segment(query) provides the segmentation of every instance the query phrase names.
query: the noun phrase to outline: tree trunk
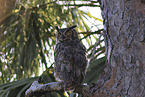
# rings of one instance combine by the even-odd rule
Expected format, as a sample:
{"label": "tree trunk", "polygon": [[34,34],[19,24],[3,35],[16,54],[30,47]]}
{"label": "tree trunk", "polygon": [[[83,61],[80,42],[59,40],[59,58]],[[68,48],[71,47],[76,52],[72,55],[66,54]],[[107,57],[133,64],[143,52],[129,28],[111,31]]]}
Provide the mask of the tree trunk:
{"label": "tree trunk", "polygon": [[143,0],[100,0],[102,11],[102,15],[104,19],[105,30],[104,31],[104,36],[106,44],[106,52],[108,63],[107,61],[106,67],[104,71],[104,73],[100,78],[97,84],[93,89],[95,97],[109,97],[107,96],[116,97],[145,97],[145,1]]}

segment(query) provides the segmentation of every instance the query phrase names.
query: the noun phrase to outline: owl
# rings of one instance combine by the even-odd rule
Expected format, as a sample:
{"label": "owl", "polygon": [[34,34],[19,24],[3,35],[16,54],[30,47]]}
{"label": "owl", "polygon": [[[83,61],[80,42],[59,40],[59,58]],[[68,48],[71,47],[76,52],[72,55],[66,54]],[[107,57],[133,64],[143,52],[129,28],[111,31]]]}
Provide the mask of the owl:
{"label": "owl", "polygon": [[82,43],[80,41],[78,37],[78,34],[75,29],[76,25],[66,28],[60,29],[59,30],[58,26],[55,27],[57,31],[57,41],[54,54],[55,60],[55,70],[54,68],[55,73],[55,77],[61,81],[65,82],[64,83],[64,89],[67,90],[74,90],[77,86],[81,85],[85,76],[85,72],[87,64],[86,53],[86,49]]}

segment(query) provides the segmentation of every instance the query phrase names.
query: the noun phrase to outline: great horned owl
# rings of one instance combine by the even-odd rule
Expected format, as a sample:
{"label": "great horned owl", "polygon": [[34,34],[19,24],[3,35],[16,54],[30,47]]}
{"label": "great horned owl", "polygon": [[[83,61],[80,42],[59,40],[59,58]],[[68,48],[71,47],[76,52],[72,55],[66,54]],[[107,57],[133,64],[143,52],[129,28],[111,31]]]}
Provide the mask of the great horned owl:
{"label": "great horned owl", "polygon": [[78,37],[78,34],[74,28],[77,26],[75,25],[67,28],[59,29],[58,26],[55,27],[57,31],[57,43],[55,49],[55,77],[59,78],[60,80],[64,82],[65,91],[66,90],[73,90],[79,85],[81,85],[85,76],[85,71],[87,63],[86,54],[86,50],[84,46],[80,41]]}

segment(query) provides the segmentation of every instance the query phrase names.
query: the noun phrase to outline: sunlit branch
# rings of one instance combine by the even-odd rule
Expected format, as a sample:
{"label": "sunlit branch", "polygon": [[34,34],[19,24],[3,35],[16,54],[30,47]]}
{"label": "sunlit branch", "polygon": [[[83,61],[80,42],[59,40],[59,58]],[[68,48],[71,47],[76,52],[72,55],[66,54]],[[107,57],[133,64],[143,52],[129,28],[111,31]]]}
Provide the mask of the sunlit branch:
{"label": "sunlit branch", "polygon": [[[71,6],[80,7],[84,6],[95,7],[100,7],[100,5],[95,5],[95,3],[90,3],[88,4],[66,4],[60,5],[59,3],[59,6]],[[34,9],[39,7],[40,8],[50,6],[52,7],[52,5],[49,5],[57,2],[55,1],[47,3],[46,4],[38,5],[35,7],[33,7]]]}
{"label": "sunlit branch", "polygon": [[100,29],[100,30],[93,32],[81,32],[78,34],[87,34],[87,35],[80,39],[80,41],[86,38],[91,35],[96,34],[100,33],[98,34],[102,33],[100,32],[104,30],[102,29]]}
{"label": "sunlit branch", "polygon": [[61,6],[73,6],[80,7],[84,6],[95,7],[101,7],[99,5],[95,5],[91,3],[89,4],[66,4]]}
{"label": "sunlit branch", "polygon": [[[45,84],[42,85],[37,82],[39,81],[34,81],[31,86],[25,93],[25,97],[31,97],[36,95],[39,96],[47,92],[53,92],[56,91],[54,92],[63,91],[64,90],[64,86],[63,82],[53,82]],[[77,89],[74,90],[74,92],[80,93],[85,96],[82,97],[88,97],[90,94],[90,87],[87,85],[80,85],[82,86],[78,86]]]}
{"label": "sunlit branch", "polygon": [[96,48],[100,42],[102,35],[103,34],[101,34],[98,39],[98,42],[97,40],[93,48],[91,58],[90,56],[90,60],[92,60],[94,56],[96,49]]}

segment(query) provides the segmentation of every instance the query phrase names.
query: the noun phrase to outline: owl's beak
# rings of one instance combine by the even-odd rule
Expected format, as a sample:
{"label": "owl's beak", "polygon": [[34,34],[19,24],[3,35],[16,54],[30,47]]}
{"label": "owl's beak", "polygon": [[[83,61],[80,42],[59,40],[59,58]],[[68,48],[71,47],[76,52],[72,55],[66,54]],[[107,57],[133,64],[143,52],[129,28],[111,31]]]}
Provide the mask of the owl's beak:
{"label": "owl's beak", "polygon": [[65,39],[65,36],[63,35],[61,35],[61,39]]}

